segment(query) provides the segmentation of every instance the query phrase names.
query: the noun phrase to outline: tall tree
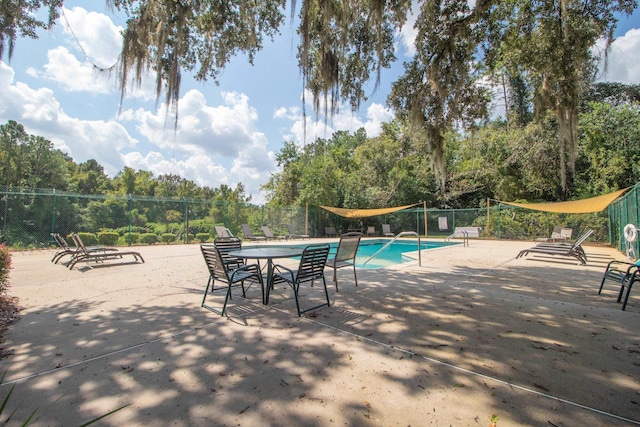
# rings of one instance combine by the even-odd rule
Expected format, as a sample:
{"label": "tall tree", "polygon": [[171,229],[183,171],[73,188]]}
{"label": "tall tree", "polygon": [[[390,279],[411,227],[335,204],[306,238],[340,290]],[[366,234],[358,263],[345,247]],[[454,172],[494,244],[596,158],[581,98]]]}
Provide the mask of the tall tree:
{"label": "tall tree", "polygon": [[400,117],[407,120],[412,126],[413,139],[419,144],[425,144],[432,157],[434,166],[440,178],[441,187],[444,192],[446,179],[444,148],[444,134],[458,122],[466,127],[472,126],[475,120],[487,117],[488,92],[477,83],[480,76],[476,56],[485,31],[482,19],[489,11],[490,1],[477,2],[474,8],[469,8],[469,2],[465,0],[424,1],[416,22],[418,33],[416,39],[416,54],[410,62],[405,64],[405,74],[393,84],[388,101]]}
{"label": "tall tree", "polygon": [[630,186],[640,181],[640,103],[616,105],[592,102],[589,106],[590,111],[580,115],[578,131],[581,142],[581,154],[586,165],[580,180],[581,192],[591,195],[601,194]]}
{"label": "tall tree", "polygon": [[72,178],[73,185],[75,191],[81,194],[87,194],[91,195],[98,194],[104,194],[111,189],[111,183],[110,179],[106,174],[102,165],[101,165],[94,159],[90,159],[85,162],[78,164],[76,171]]}
{"label": "tall tree", "polygon": [[125,11],[129,16],[124,34],[123,48],[118,67],[122,96],[126,91],[130,73],[138,84],[145,73],[150,69],[156,74],[156,86],[158,98],[164,90],[166,104],[176,106],[179,98],[182,71],[193,72],[196,80],[217,79],[219,75],[231,58],[240,53],[246,54],[251,64],[257,51],[261,50],[264,37],[274,37],[283,21],[284,0],[229,0],[222,2],[215,1],[137,0],[107,0],[108,4]]}
{"label": "tall tree", "polygon": [[[9,59],[11,59],[15,45],[15,41],[19,36],[33,38],[38,38],[37,29],[49,28],[53,25],[59,16],[59,13],[64,0],[40,0],[10,1],[4,0],[0,2],[0,34],[0,59],[6,54]],[[49,9],[48,22],[43,22],[38,17],[38,12],[44,7]]]}
{"label": "tall tree", "polygon": [[489,55],[491,59],[499,58],[501,62],[515,69],[525,69],[535,91],[534,102],[540,119],[548,108],[556,114],[558,128],[558,145],[560,158],[561,186],[566,195],[569,190],[569,179],[575,172],[575,164],[577,153],[577,116],[580,97],[594,78],[597,59],[594,55],[593,48],[599,39],[604,39],[606,47],[610,46],[617,21],[616,13],[630,14],[638,4],[635,0],[606,1],[602,0],[579,1],[575,0],[518,0],[501,4],[510,10],[504,14],[508,16],[499,54]]}
{"label": "tall tree", "polygon": [[28,139],[28,135],[25,131],[23,125],[11,120],[5,124],[0,126],[0,145],[2,149],[0,152],[0,159],[2,171],[0,175],[0,184],[6,188],[13,186],[19,186],[20,174],[17,169],[21,168],[18,153],[20,145],[25,143]]}
{"label": "tall tree", "polygon": [[[367,98],[363,88],[374,74],[376,89],[380,79],[380,72],[395,60],[394,49],[394,31],[404,24],[411,2],[406,0],[303,0],[301,4],[299,33],[301,38],[298,53],[299,64],[304,80],[304,85],[312,92],[316,114],[320,108],[320,100],[324,100],[323,107],[326,118],[335,112],[340,99],[348,101],[353,110],[357,110],[361,102]],[[291,6],[293,12],[296,2],[294,0]]]}

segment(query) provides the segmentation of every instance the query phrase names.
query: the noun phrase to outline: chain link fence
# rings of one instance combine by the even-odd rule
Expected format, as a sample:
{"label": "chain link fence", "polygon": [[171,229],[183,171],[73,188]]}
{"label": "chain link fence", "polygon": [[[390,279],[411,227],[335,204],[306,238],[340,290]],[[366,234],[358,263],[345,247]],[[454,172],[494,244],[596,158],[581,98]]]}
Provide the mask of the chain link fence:
{"label": "chain link fence", "polygon": [[189,243],[209,241],[216,237],[215,225],[224,225],[235,235],[241,235],[241,224],[250,224],[254,234],[261,234],[261,226],[268,225],[274,235],[289,235],[287,225],[292,225],[296,233],[322,237],[326,227],[334,227],[340,233],[356,229],[366,232],[372,226],[380,236],[383,224],[389,224],[394,235],[404,231],[414,231],[423,236],[442,238],[451,235],[456,227],[478,226],[482,229],[481,237],[494,239],[531,240],[543,236],[549,237],[554,226],[559,225],[572,228],[574,237],[590,227],[596,231],[592,240],[603,242],[613,242],[621,248],[621,227],[630,222],[638,223],[638,198],[637,189],[612,205],[607,212],[595,214],[555,214],[535,211],[499,204],[484,208],[443,210],[418,207],[383,215],[360,219],[349,219],[341,217],[315,206],[301,207],[275,207],[197,199],[150,197],[127,195],[87,195],[49,190],[9,190],[0,191],[1,240],[13,248],[34,248],[55,245],[50,233],[58,233],[64,236],[77,232],[96,236],[96,243],[101,243],[101,233],[117,234],[117,245],[178,242]]}
{"label": "chain link fence", "polygon": [[638,258],[640,245],[637,237],[632,243],[626,240],[624,230],[626,225],[630,224],[634,227],[640,227],[640,213],[639,209],[640,191],[640,184],[636,184],[633,188],[626,192],[624,196],[610,204],[608,208],[608,216],[610,224],[609,231],[609,241],[615,247],[634,258]]}
{"label": "chain link fence", "polygon": [[321,216],[322,222],[335,227],[339,231],[359,229],[365,232],[372,225],[379,235],[383,224],[389,224],[394,234],[404,231],[414,231],[423,236],[438,238],[444,238],[451,235],[456,227],[481,227],[481,238],[512,240],[533,240],[539,237],[550,237],[554,226],[572,227],[574,238],[588,229],[594,229],[595,233],[591,241],[609,242],[609,226],[606,212],[591,214],[560,214],[535,211],[502,204],[498,204],[490,207],[469,209],[429,209],[419,208],[412,208],[390,214],[356,220],[349,220],[330,213]]}

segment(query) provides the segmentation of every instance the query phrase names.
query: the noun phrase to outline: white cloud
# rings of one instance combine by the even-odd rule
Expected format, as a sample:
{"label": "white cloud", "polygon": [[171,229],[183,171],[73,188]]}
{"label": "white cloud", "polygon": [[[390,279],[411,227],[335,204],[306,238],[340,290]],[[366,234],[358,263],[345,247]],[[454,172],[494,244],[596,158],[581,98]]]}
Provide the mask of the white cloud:
{"label": "white cloud", "polygon": [[416,52],[415,43],[417,32],[415,25],[418,16],[420,12],[420,8],[421,2],[413,1],[411,8],[411,13],[407,15],[407,20],[400,30],[398,35],[401,43],[404,48],[404,54],[409,57],[414,56]]}
{"label": "white cloud", "polygon": [[47,88],[33,89],[21,82],[13,83],[14,71],[4,63],[0,61],[0,92],[4,94],[0,99],[0,121],[14,120],[23,125],[28,133],[42,136],[52,141],[55,147],[67,152],[75,161],[82,162],[92,158],[98,160],[108,174],[114,174],[122,168],[122,158],[120,153],[122,149],[135,147],[138,141],[129,135],[125,128],[120,124],[112,120],[83,120],[68,116],[61,107],[52,90]]}
{"label": "white cloud", "polygon": [[117,61],[122,45],[122,38],[121,33],[124,28],[114,25],[109,17],[101,13],[95,12],[88,12],[84,8],[78,7],[70,9],[63,8],[63,27],[64,31],[72,40],[72,45],[76,46],[84,52],[87,56],[87,60],[102,68],[108,68],[114,65]]}
{"label": "white cloud", "polygon": [[192,156],[185,160],[167,159],[159,152],[152,151],[143,156],[141,152],[134,152],[123,155],[126,166],[139,170],[147,170],[153,172],[155,176],[166,174],[172,174],[181,176],[191,180],[200,186],[218,187],[222,184],[228,184],[231,178],[229,171],[223,166],[219,164],[215,164],[210,157],[201,155]]}
{"label": "white cloud", "polygon": [[113,85],[109,83],[109,76],[94,69],[92,65],[86,62],[82,63],[64,47],[61,46],[48,51],[47,55],[48,61],[44,66],[45,72],[41,74],[41,77],[58,83],[66,90],[70,92],[80,92],[84,91],[101,94],[107,94],[112,91]]}
{"label": "white cloud", "polygon": [[276,118],[286,118],[288,113],[288,109],[284,107],[281,107],[275,110],[273,117]]}
{"label": "white cloud", "polygon": [[[115,120],[87,120],[71,117],[64,112],[53,91],[47,88],[33,89],[21,82],[14,82],[15,74],[12,68],[0,61],[0,92],[7,96],[0,97],[0,123],[12,119],[22,124],[28,133],[42,136],[52,141],[55,147],[67,152],[77,163],[94,158],[105,168],[106,173],[113,176],[125,166],[152,171],[156,175],[172,173],[194,181],[201,186],[218,187],[222,184],[234,186],[240,181],[256,203],[265,202],[259,193],[259,187],[268,180],[270,173],[275,171],[274,154],[267,151],[268,140],[265,135],[256,128],[257,113],[246,95],[234,92],[222,92],[223,104],[218,106],[208,106],[203,94],[196,90],[189,91],[180,101],[180,117],[175,135],[171,115],[165,120],[164,107],[155,113],[142,109],[125,111]],[[133,122],[142,136],[146,137],[157,149],[146,150],[123,126],[128,121]]]}
{"label": "white cloud", "polygon": [[[357,113],[353,113],[346,104],[341,103],[338,112],[328,119],[325,124],[324,115],[320,114],[316,116],[312,110],[312,95],[308,92],[306,96],[307,104],[307,114],[304,118],[297,107],[281,108],[277,109],[274,117],[294,122],[291,126],[282,132],[284,140],[292,140],[298,143],[305,144],[313,142],[318,138],[330,138],[335,131],[345,131],[354,132],[361,128],[365,129],[369,138],[377,136],[382,132],[381,124],[392,119],[393,115],[391,110],[378,103],[373,103],[366,109],[366,119],[362,119]],[[306,132],[304,125],[306,121]]]}
{"label": "white cloud", "polygon": [[378,136],[383,131],[381,126],[383,122],[387,122],[393,119],[394,115],[392,110],[382,105],[383,104],[373,103],[367,109],[367,114],[366,112],[367,121],[363,124],[368,136]]}
{"label": "white cloud", "polygon": [[[87,92],[95,94],[111,94],[119,91],[118,85],[115,78],[117,70],[111,67],[116,65],[122,46],[122,27],[114,25],[110,17],[96,12],[88,12],[79,6],[71,9],[63,9],[64,13],[61,26],[67,38],[69,46],[75,50],[77,54],[72,53],[67,47],[59,46],[48,51],[47,56],[48,61],[44,66],[44,72],[39,72],[31,66],[26,73],[35,78],[41,78],[56,82],[68,92]],[[136,98],[146,100],[153,100],[156,96],[154,77],[147,75],[142,77],[140,84],[136,83],[132,76],[127,87],[126,98]]]}
{"label": "white cloud", "polygon": [[143,109],[125,111],[119,116],[123,120],[136,122],[136,129],[161,151],[172,153],[172,158],[185,159],[154,166],[149,164],[149,159],[141,156],[127,156],[127,161],[141,162],[152,171],[159,169],[186,177],[201,185],[216,187],[223,183],[231,185],[241,181],[245,186],[245,190],[253,195],[254,200],[258,199],[259,186],[268,180],[270,173],[275,171],[275,163],[273,154],[267,151],[268,140],[265,135],[256,128],[257,112],[250,104],[247,95],[235,92],[222,92],[223,104],[218,106],[209,106],[203,94],[197,90],[189,90],[179,102],[179,120],[174,133],[174,115],[166,115],[166,109],[162,108],[154,113]]}
{"label": "white cloud", "polygon": [[[640,84],[640,63],[637,59],[638,52],[640,52],[640,29],[630,29],[624,36],[620,37],[613,41],[608,57],[608,64],[606,73],[601,69],[599,81],[608,82],[618,82],[628,84]],[[603,52],[603,43],[602,42],[596,47],[596,51]]]}

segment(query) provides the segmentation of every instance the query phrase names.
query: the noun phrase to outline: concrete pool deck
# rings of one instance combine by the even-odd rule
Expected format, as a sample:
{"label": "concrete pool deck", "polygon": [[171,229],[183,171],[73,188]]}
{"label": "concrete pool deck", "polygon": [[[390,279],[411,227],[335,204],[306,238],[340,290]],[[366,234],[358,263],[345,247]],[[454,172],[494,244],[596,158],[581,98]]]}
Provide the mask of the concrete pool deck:
{"label": "concrete pool deck", "polygon": [[199,307],[208,273],[197,244],[187,245],[136,247],[147,263],[102,266],[80,264],[72,271],[49,262],[55,251],[14,252],[10,294],[19,298],[23,317],[6,332],[7,346],[14,354],[0,362],[4,377],[0,400],[16,385],[4,414],[17,410],[9,425],[21,425],[36,408],[38,419],[33,425],[78,425],[124,405],[128,406],[96,423],[108,426],[166,425],[291,426],[386,426],[427,425],[488,426],[492,414],[498,417],[497,426],[617,426],[640,425],[640,288],[633,294],[624,313],[616,301],[617,289],[609,284],[601,296],[596,293],[607,261],[625,258],[619,251],[606,247],[584,246],[590,261],[586,267],[569,258],[534,256],[514,259],[520,250],[534,245],[530,242],[472,240],[469,247],[456,246],[422,252],[422,268],[415,262],[378,270],[358,270],[358,288],[349,269],[338,270],[340,292],[328,281],[332,305],[298,319],[291,289],[280,287],[272,291],[269,306],[260,304],[260,289],[252,286],[246,299],[234,294],[228,319]]}

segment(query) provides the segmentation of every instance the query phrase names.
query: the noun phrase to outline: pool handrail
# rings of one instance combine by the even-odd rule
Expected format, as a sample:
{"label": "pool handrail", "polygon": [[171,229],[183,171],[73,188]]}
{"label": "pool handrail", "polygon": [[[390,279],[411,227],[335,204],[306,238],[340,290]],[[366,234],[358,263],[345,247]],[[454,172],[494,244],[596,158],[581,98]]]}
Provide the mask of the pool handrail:
{"label": "pool handrail", "polygon": [[422,266],[421,261],[421,241],[420,236],[417,232],[411,231],[405,231],[401,232],[388,242],[371,256],[366,260],[365,260],[363,264],[363,268],[365,267],[367,262],[376,257],[376,256],[401,237],[408,235],[413,235],[417,237],[418,241],[418,254],[419,266]]}

